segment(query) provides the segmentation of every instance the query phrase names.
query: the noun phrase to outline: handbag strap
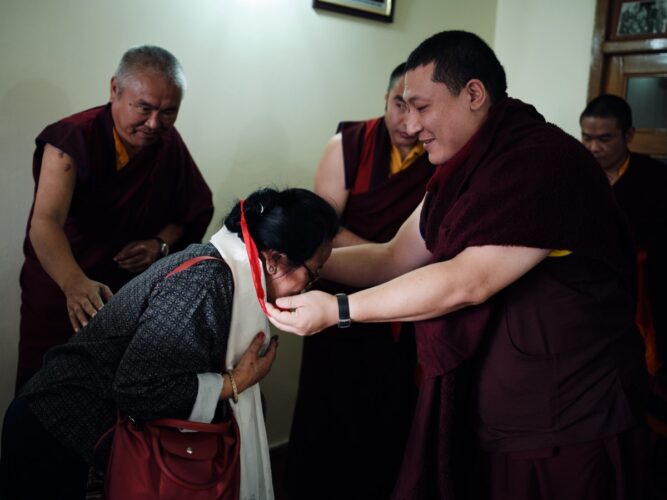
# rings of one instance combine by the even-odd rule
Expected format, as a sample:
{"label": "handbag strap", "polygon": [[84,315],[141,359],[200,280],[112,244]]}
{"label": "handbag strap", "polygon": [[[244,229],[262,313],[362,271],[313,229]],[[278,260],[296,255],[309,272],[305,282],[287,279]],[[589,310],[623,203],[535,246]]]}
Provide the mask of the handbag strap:
{"label": "handbag strap", "polygon": [[111,427],[110,427],[99,437],[94,446],[93,450],[94,454],[98,449],[102,442],[113,432],[114,432],[117,426],[121,422],[122,418],[119,412],[117,418],[116,424],[115,422]]}
{"label": "handbag strap", "polygon": [[211,256],[201,256],[197,257],[194,257],[190,259],[185,261],[168,273],[165,277],[165,279],[168,278],[185,270],[202,261],[209,260],[217,260],[223,262],[223,260],[217,257]]}
{"label": "handbag strap", "polygon": [[[224,422],[216,423],[204,423],[180,419],[166,418],[152,419],[149,422],[151,426],[160,427],[168,427],[180,429],[184,429],[191,431],[206,433],[216,433],[225,430],[228,425]],[[231,414],[228,417],[233,418]]]}

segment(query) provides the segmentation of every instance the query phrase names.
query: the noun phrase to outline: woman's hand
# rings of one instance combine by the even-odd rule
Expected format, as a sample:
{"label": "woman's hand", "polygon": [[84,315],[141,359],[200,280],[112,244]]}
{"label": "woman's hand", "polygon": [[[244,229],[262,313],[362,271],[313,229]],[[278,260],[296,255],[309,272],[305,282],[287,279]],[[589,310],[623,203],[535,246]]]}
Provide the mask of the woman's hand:
{"label": "woman's hand", "polygon": [[232,371],[237,387],[239,393],[263,379],[268,374],[275,359],[278,345],[278,336],[272,337],[263,356],[260,353],[265,337],[265,332],[259,332],[253,340]]}

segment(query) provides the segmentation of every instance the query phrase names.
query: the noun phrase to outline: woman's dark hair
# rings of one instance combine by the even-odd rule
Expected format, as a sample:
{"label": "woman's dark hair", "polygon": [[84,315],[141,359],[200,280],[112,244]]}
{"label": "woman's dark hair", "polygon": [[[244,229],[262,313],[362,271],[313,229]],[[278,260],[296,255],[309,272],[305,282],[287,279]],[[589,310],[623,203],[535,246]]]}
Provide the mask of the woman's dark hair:
{"label": "woman's dark hair", "polygon": [[[264,188],[251,193],[244,202],[244,210],[249,232],[260,252],[266,249],[272,249],[285,254],[293,265],[301,265],[313,256],[321,245],[333,239],[338,231],[338,217],[333,207],[316,194],[306,189],[292,188],[280,191],[269,188]],[[242,240],[240,203],[237,203],[225,219],[224,224],[227,229],[237,234]]]}

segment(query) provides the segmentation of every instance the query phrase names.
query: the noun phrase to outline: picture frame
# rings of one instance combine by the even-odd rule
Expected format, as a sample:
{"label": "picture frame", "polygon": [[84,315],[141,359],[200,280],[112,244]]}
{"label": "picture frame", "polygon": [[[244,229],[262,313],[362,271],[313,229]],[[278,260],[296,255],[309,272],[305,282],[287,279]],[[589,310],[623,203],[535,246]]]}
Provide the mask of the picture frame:
{"label": "picture frame", "polygon": [[393,15],[396,0],[313,0],[313,8],[351,15],[379,21],[389,23],[393,22]]}
{"label": "picture frame", "polygon": [[632,38],[658,36],[667,32],[667,0],[625,0],[620,3],[617,16],[615,39],[634,37]]}

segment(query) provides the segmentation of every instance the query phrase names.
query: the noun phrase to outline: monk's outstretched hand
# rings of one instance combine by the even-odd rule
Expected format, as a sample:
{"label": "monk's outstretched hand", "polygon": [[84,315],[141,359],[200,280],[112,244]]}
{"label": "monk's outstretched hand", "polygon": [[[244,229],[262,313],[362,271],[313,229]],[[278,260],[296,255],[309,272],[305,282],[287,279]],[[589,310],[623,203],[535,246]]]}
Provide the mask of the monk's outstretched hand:
{"label": "monk's outstretched hand", "polygon": [[337,323],[338,319],[338,305],[335,296],[319,291],[313,291],[306,293],[277,299],[275,305],[268,303],[266,304],[269,315],[269,320],[280,330],[303,336],[311,335]]}

